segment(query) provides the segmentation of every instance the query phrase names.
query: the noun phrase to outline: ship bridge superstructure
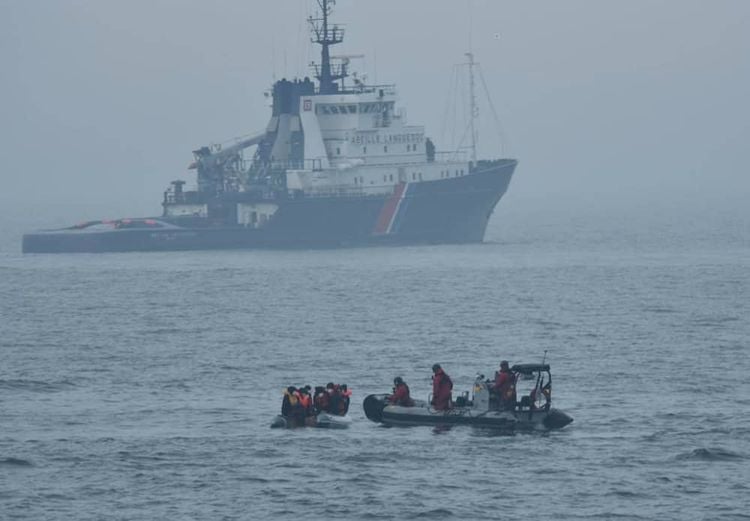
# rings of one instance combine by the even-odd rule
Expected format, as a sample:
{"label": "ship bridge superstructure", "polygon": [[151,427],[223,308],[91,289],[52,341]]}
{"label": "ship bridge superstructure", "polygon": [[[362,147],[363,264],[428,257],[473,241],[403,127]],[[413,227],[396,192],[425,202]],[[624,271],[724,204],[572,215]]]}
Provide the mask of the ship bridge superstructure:
{"label": "ship bridge superstructure", "polygon": [[[333,56],[330,48],[343,42],[345,33],[343,26],[330,21],[335,0],[316,0],[320,12],[309,20],[312,42],[321,47],[320,63],[312,65],[316,82],[309,78],[276,81],[271,91],[272,115],[265,129],[259,134],[242,139],[223,147],[202,147],[194,152],[195,160],[192,167],[198,170],[198,192],[168,190],[165,194],[165,212],[174,216],[200,213],[211,215],[210,200],[218,197],[236,199],[260,196],[267,200],[288,197],[332,195],[343,197],[379,196],[395,192],[401,184],[435,181],[469,175],[471,166],[463,152],[436,153],[434,143],[426,136],[424,126],[409,124],[405,109],[399,107],[396,85],[370,85],[349,71],[351,60],[359,56]],[[205,199],[205,206],[196,211],[195,203]],[[254,151],[251,159],[244,154],[252,147]]]}

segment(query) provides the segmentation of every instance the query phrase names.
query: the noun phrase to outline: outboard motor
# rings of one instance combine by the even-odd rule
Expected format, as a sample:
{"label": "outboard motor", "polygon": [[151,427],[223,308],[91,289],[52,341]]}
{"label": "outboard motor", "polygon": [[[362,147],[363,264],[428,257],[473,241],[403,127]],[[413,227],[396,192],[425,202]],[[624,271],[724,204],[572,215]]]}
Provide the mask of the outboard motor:
{"label": "outboard motor", "polygon": [[367,418],[374,422],[382,422],[382,412],[386,405],[385,395],[368,395],[363,402],[363,407]]}

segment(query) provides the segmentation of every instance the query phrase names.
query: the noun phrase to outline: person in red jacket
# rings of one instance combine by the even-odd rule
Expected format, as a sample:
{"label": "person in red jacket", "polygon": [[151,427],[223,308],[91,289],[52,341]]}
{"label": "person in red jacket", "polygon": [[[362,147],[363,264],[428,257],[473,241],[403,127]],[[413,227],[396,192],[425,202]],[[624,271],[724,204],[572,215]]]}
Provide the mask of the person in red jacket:
{"label": "person in red jacket", "polygon": [[497,394],[499,402],[499,407],[501,410],[514,409],[516,402],[515,380],[515,376],[510,370],[508,361],[503,360],[500,365],[500,371],[496,373],[493,389]]}
{"label": "person in red jacket", "polygon": [[397,405],[406,407],[410,407],[414,406],[414,402],[410,397],[410,391],[408,386],[400,376],[394,379],[394,393],[388,397],[388,402],[393,405]]}
{"label": "person in red jacket", "polygon": [[453,385],[449,376],[444,372],[439,364],[434,364],[432,368],[433,372],[432,383],[433,381],[433,388],[431,405],[437,410],[446,410],[452,408],[452,394],[451,394]]}

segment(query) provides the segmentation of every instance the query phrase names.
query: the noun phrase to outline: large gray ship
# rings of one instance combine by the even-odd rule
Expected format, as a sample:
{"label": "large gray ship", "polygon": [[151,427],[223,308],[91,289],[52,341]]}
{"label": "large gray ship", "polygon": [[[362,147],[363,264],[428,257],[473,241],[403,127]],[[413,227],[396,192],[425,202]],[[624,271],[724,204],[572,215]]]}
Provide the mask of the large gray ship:
{"label": "large gray ship", "polygon": [[[321,62],[314,67],[316,82],[309,79],[277,81],[272,87],[272,116],[264,132],[225,146],[206,146],[194,151],[192,167],[197,173],[197,187],[186,191],[184,181],[174,181],[164,194],[162,216],[87,222],[61,229],[40,231],[23,235],[24,253],[111,252],[259,248],[321,248],[366,245],[482,242],[492,212],[508,187],[518,161],[511,159],[477,160],[475,145],[469,158],[464,151],[438,152],[422,126],[408,124],[403,110],[398,109],[395,85],[370,85],[350,73],[349,57],[331,57],[331,48],[344,40],[344,30],[330,20],[335,0],[316,0],[320,9],[319,17],[310,19],[313,42],[321,46]],[[471,138],[476,138],[472,119]]]}

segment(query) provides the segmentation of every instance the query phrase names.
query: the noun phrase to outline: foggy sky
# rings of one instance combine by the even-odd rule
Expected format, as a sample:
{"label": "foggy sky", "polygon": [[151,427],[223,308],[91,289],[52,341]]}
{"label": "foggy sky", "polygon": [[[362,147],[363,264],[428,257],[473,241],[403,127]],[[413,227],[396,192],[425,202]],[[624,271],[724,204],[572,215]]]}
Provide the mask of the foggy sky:
{"label": "foggy sky", "polygon": [[[369,81],[397,84],[411,124],[424,124],[439,147],[453,64],[463,62],[472,32],[473,49],[483,69],[509,145],[509,154],[521,162],[502,206],[570,205],[570,210],[637,199],[648,204],[736,204],[740,209],[750,194],[748,161],[750,138],[750,1],[643,0],[612,2],[599,0],[473,1],[470,17],[469,0],[340,0],[334,19],[347,25],[347,40],[334,54],[368,54],[364,64]],[[214,0],[0,0],[0,181],[0,205],[20,218],[46,205],[58,208],[72,219],[160,214],[161,194],[171,180],[182,178],[194,183],[194,173],[185,170],[195,148],[263,130],[270,116],[264,94],[275,78],[310,75],[307,65],[318,53],[309,42],[305,17],[312,9],[312,0]],[[489,108],[483,105],[480,153],[487,158],[500,155]]]}

